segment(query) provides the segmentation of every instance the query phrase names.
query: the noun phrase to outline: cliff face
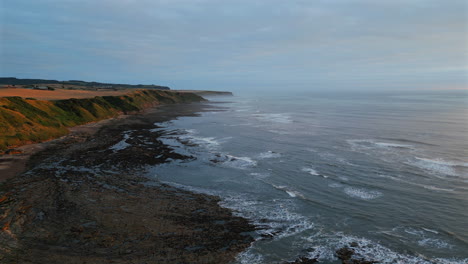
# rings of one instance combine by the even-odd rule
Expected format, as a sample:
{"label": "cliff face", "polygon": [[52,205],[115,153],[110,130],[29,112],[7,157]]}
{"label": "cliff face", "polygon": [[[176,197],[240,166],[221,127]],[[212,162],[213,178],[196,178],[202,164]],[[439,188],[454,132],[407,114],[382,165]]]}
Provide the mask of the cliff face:
{"label": "cliff face", "polygon": [[8,97],[0,98],[0,152],[14,146],[42,141],[59,137],[68,133],[68,127],[74,126],[110,118],[116,116],[120,113],[136,112],[151,106],[166,104],[183,103],[204,101],[205,99],[195,94],[153,90],[140,90],[121,96],[107,96],[83,99],[71,99],[52,101],[42,101],[29,98],[13,97]]}

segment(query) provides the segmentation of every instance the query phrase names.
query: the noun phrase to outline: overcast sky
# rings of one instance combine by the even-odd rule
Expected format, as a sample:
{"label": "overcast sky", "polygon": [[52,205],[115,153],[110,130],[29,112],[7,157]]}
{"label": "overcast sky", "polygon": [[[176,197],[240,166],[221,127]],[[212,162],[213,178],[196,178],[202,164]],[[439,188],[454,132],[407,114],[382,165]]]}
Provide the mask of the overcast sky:
{"label": "overcast sky", "polygon": [[2,0],[0,10],[0,77],[47,78],[62,80],[79,79],[90,81],[137,83],[168,85],[176,89],[224,89],[253,88],[342,89],[437,89],[468,88],[468,8],[466,0],[307,0],[299,1],[287,0],[39,0]]}

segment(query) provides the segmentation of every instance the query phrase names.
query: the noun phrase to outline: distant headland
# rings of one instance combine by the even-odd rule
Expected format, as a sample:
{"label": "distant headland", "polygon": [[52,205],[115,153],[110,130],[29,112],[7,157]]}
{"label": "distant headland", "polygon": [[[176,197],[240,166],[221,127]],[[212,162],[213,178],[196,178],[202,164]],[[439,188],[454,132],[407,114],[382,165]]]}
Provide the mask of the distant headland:
{"label": "distant headland", "polygon": [[56,89],[58,88],[67,89],[83,89],[87,90],[106,89],[116,90],[133,88],[142,89],[151,89],[166,90],[170,90],[170,87],[151,84],[150,85],[144,84],[139,84],[135,85],[129,84],[118,84],[110,83],[92,82],[77,80],[60,81],[56,80],[38,79],[20,79],[13,77],[0,77],[0,86],[23,86],[26,88],[33,88],[36,86],[41,87],[45,87],[45,86]]}

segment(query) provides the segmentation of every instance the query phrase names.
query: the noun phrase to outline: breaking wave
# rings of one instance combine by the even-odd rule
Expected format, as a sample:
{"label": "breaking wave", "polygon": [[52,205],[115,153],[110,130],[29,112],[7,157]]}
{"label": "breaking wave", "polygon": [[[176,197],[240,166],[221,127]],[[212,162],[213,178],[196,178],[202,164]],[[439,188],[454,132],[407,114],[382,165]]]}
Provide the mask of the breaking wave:
{"label": "breaking wave", "polygon": [[257,156],[261,159],[278,158],[282,157],[281,156],[281,154],[276,152],[270,151],[265,152],[261,153]]}
{"label": "breaking wave", "polygon": [[358,198],[366,200],[370,200],[378,198],[384,195],[380,192],[375,190],[369,190],[361,188],[347,187],[345,187],[343,191],[349,196],[354,198]]}
{"label": "breaking wave", "polygon": [[413,165],[421,169],[434,173],[439,174],[443,174],[453,176],[461,176],[461,174],[458,170],[464,169],[468,168],[468,163],[464,162],[457,162],[447,161],[440,159],[432,159],[415,157],[415,160],[407,164]]}

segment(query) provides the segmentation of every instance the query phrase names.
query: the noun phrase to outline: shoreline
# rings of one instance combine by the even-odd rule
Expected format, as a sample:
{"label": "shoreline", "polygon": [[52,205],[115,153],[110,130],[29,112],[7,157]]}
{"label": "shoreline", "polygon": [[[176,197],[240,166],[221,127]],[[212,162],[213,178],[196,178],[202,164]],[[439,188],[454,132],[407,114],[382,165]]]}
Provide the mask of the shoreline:
{"label": "shoreline", "polygon": [[5,181],[18,175],[24,172],[28,169],[28,164],[30,157],[41,151],[44,151],[52,145],[60,144],[67,141],[76,140],[80,138],[86,138],[95,134],[98,130],[112,122],[123,118],[127,118],[132,115],[121,114],[119,116],[90,123],[69,128],[70,133],[62,137],[42,142],[23,145],[9,149],[17,153],[15,154],[0,154],[0,184]]}
{"label": "shoreline", "polygon": [[[178,154],[158,140],[158,132],[151,131],[155,123],[168,121],[179,116],[190,116],[204,110],[202,104],[178,104],[152,108],[142,114],[110,121],[101,125],[92,124],[81,126],[82,137],[70,136],[49,142],[43,149],[30,156],[29,170],[2,183],[0,190],[0,257],[0,261],[7,263],[106,263],[151,262],[178,263],[182,262],[199,263],[226,263],[233,260],[237,254],[247,248],[254,239],[249,234],[257,229],[248,220],[233,216],[231,210],[218,206],[219,198],[185,191],[155,182],[143,176],[146,166],[161,164],[177,159],[183,160],[195,158]],[[129,146],[125,148],[113,147],[124,141],[126,133],[135,133]]]}

